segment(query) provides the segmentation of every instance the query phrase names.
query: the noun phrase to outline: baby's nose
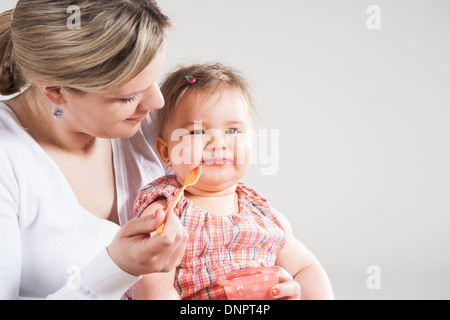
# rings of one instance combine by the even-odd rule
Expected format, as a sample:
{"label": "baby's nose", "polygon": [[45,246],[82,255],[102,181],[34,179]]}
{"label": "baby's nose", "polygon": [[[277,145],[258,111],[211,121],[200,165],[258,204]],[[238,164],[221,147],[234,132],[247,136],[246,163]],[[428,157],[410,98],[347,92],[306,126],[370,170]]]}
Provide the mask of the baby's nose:
{"label": "baby's nose", "polygon": [[224,133],[223,133],[219,130],[208,130],[206,133],[206,138],[208,142],[207,144],[207,148],[212,149],[226,149],[226,138]]}

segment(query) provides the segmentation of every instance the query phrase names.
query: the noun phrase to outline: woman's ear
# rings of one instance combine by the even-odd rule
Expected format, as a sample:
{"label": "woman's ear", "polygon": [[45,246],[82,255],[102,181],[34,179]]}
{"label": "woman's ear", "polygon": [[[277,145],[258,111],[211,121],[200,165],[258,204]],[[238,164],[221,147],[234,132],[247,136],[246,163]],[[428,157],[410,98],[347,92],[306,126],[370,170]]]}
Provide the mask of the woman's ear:
{"label": "woman's ear", "polygon": [[155,147],[158,154],[162,162],[163,162],[165,166],[170,167],[170,159],[168,146],[167,144],[162,137],[157,137]]}
{"label": "woman's ear", "polygon": [[45,96],[48,101],[54,105],[62,105],[66,103],[66,101],[62,93],[62,87],[58,86],[39,86],[39,89],[41,93]]}

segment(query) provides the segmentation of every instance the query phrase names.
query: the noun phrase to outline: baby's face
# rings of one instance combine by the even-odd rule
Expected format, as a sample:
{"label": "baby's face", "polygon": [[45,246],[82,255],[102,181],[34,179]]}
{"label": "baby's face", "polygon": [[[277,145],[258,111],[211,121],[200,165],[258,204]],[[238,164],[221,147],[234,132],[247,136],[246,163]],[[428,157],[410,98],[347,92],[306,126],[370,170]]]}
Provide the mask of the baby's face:
{"label": "baby's face", "polygon": [[176,108],[175,114],[171,122],[164,130],[165,140],[168,146],[170,162],[181,184],[190,171],[199,164],[203,166],[201,178],[194,188],[201,190],[210,191],[219,191],[233,185],[244,176],[249,166],[252,140],[251,121],[246,100],[237,92],[226,90],[219,90],[213,93],[195,91],[188,93],[181,99]]}

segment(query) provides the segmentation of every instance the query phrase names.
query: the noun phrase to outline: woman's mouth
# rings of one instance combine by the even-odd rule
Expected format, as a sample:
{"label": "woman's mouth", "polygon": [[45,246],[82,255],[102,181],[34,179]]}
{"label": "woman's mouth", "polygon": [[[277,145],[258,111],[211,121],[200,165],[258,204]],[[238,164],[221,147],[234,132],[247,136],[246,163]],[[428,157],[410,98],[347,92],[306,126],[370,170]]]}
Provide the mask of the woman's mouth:
{"label": "woman's mouth", "polygon": [[131,118],[126,119],[127,122],[130,122],[136,124],[143,122],[146,119],[147,115],[147,114],[141,117],[137,117]]}

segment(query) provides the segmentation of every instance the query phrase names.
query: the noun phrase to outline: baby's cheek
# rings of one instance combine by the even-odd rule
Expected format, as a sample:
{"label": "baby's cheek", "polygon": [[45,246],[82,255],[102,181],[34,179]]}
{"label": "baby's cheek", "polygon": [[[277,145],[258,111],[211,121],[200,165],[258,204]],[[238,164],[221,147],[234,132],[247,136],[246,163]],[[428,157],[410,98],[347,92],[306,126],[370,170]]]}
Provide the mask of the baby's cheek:
{"label": "baby's cheek", "polygon": [[177,142],[173,143],[171,150],[171,156],[172,166],[178,178],[182,181],[186,178],[190,171],[201,163],[203,158],[203,144],[201,136],[196,136],[188,135],[190,136],[185,136]]}
{"label": "baby's cheek", "polygon": [[234,148],[233,152],[234,152],[235,163],[238,164],[249,164],[250,162],[252,147],[252,140],[246,135],[240,135],[234,138]]}
{"label": "baby's cheek", "polygon": [[201,151],[199,156],[198,150],[201,150],[201,142],[199,147],[195,142],[190,136],[183,136],[177,141],[172,141],[170,147],[170,158],[172,165],[178,165],[176,166],[185,165],[190,165],[201,162]]}

